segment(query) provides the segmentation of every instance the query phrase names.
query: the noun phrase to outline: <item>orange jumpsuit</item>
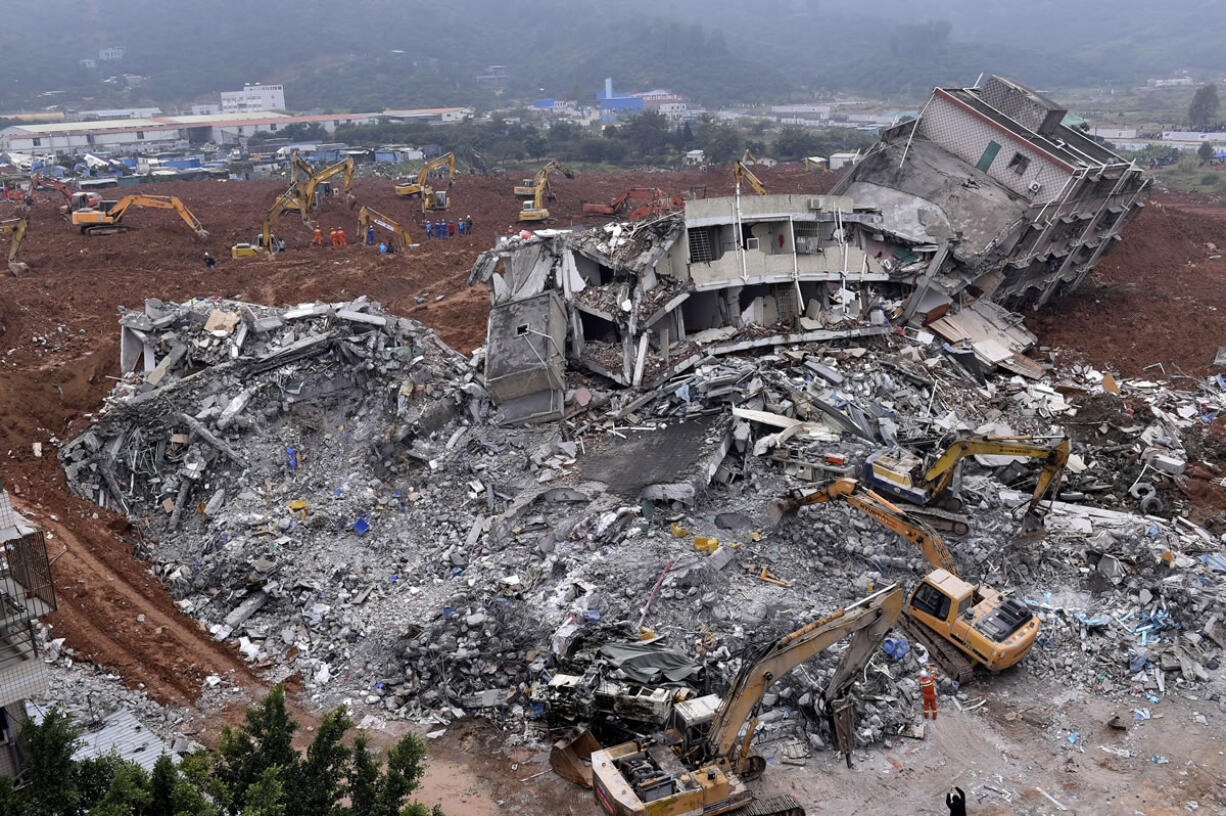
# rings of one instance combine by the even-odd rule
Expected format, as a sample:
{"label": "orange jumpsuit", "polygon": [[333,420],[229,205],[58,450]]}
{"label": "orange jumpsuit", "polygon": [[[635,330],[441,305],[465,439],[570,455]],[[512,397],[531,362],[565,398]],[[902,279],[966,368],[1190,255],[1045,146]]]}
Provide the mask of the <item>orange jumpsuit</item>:
{"label": "orange jumpsuit", "polygon": [[323,247],[323,239],[322,232],[321,228],[317,227],[314,230],[312,245],[317,246]]}
{"label": "orange jumpsuit", "polygon": [[344,247],[348,245],[347,239],[345,233],[343,229],[338,229],[337,234],[338,242],[338,246]]}
{"label": "orange jumpsuit", "polygon": [[919,678],[919,683],[923,698],[923,712],[925,719],[930,717],[935,720],[937,717],[937,701],[934,677],[931,676]]}

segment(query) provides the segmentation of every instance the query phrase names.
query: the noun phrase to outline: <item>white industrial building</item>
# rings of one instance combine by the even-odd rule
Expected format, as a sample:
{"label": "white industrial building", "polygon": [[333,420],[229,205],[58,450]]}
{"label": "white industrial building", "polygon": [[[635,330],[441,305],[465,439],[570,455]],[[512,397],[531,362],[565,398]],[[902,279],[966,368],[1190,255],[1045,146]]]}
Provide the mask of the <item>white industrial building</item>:
{"label": "white industrial building", "polygon": [[257,84],[245,84],[241,91],[224,91],[220,93],[222,113],[233,113],[278,111],[285,110],[284,85],[267,85]]}

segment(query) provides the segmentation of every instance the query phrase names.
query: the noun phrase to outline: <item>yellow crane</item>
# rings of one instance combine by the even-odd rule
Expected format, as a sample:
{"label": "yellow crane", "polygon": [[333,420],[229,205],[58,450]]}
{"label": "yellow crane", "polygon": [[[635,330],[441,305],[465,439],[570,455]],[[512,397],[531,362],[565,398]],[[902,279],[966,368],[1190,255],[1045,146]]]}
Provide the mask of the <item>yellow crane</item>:
{"label": "yellow crane", "polygon": [[361,231],[365,231],[372,224],[393,233],[393,240],[399,239],[401,251],[407,249],[413,244],[411,236],[405,228],[389,217],[378,212],[367,206],[363,206],[359,212],[358,219]]}
{"label": "yellow crane", "polygon": [[809,492],[795,491],[771,502],[768,515],[776,523],[804,506],[842,500],[918,546],[932,569],[915,587],[909,597],[901,627],[913,638],[923,643],[936,662],[952,678],[964,683],[973,679],[976,664],[996,673],[1014,665],[1028,654],[1037,637],[1040,622],[1024,603],[983,585],[973,585],[961,579],[951,553],[935,530],[870,490],[862,489],[854,479],[840,478]]}
{"label": "yellow crane", "polygon": [[174,210],[193,231],[200,240],[207,240],[208,234],[199,220],[177,197],[152,195],[134,194],[115,201],[98,200],[93,206],[84,206],[73,210],[71,214],[71,222],[87,235],[111,234],[129,229],[122,221],[130,207],[169,209]]}
{"label": "yellow crane", "polygon": [[778,679],[849,635],[851,641],[821,697],[821,706],[833,724],[840,751],[849,754],[854,744],[854,708],[848,692],[851,682],[869,660],[900,615],[904,593],[895,584],[775,640],[754,659],[745,662],[724,698],[708,695],[674,704],[673,728],[662,741],[636,740],[591,753],[594,794],[599,804],[610,816],[713,816],[749,808],[753,816],[803,816],[804,811],[791,795],[755,800],[746,783],[765,771],[766,759],[749,753],[762,697]]}
{"label": "yellow crane", "polygon": [[513,192],[517,196],[535,197],[539,188],[546,187],[548,199],[552,200],[552,193],[548,189],[548,175],[554,171],[562,172],[565,177],[574,178],[574,173],[555,160],[549,160],[535,175],[533,179],[523,179],[520,185],[514,187]]}
{"label": "yellow crane", "polygon": [[404,197],[420,196],[423,212],[433,210],[446,210],[449,206],[449,198],[446,191],[436,191],[429,183],[430,174],[437,169],[446,167],[449,186],[455,177],[455,152],[449,152],[426,162],[420,170],[415,180],[403,180],[395,184],[394,190],[397,195]]}
{"label": "yellow crane", "polygon": [[28,265],[18,260],[21,245],[26,235],[28,223],[27,216],[0,221],[0,234],[11,234],[10,248],[8,256],[8,265],[10,272],[14,275],[23,274],[29,270]]}

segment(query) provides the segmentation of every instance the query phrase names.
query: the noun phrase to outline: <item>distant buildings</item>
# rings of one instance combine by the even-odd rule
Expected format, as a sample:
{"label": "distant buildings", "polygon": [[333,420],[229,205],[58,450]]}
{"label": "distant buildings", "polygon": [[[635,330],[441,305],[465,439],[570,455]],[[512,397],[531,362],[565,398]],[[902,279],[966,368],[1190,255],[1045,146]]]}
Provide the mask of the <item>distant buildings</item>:
{"label": "distant buildings", "polygon": [[283,85],[265,85],[257,84],[245,84],[241,91],[224,91],[220,93],[220,105],[222,113],[237,113],[286,110]]}

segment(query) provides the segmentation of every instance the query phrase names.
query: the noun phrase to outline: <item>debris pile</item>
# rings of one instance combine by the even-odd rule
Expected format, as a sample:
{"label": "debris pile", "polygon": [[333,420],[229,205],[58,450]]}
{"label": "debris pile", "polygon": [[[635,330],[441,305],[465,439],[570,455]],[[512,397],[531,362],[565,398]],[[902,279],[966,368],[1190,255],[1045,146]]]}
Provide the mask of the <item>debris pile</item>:
{"label": "debris pile", "polygon": [[[1179,514],[1226,492],[1197,454],[1214,440],[1201,432],[1226,405],[1226,386],[1210,379],[1185,392],[1075,366],[1037,379],[983,367],[927,331],[907,330],[824,344],[791,343],[706,357],[638,392],[596,378],[577,380],[564,391],[565,420],[517,428],[492,425],[478,364],[452,352],[418,324],[389,316],[366,300],[278,309],[202,299],[184,304],[158,303],[122,318],[130,367],[95,424],[60,453],[74,490],[128,513],[156,542],[148,553],[185,610],[273,677],[299,674],[320,704],[356,699],[391,716],[443,724],[481,712],[513,726],[533,718],[614,709],[621,686],[669,699],[681,688],[721,694],[756,647],[894,581],[908,589],[931,568],[915,547],[845,506],[819,506],[773,528],[766,512],[770,498],[838,476],[859,477],[866,456],[887,449],[930,460],[960,434],[1071,438],[1072,450],[1056,501],[1046,502],[1046,530],[1022,536],[1017,509],[1028,501],[1036,467],[1007,457],[967,457],[955,484],[970,531],[949,546],[962,574],[1022,600],[1042,619],[1038,645],[1014,671],[1054,676],[1065,683],[1140,699],[1212,687],[1226,638],[1222,540]],[[922,646],[897,635],[869,663],[857,690],[860,744],[919,735],[916,672],[929,662]],[[838,656],[834,650],[776,681],[763,701],[759,741],[785,761],[832,742],[816,702]],[[610,643],[646,643],[693,659],[694,677],[645,680],[601,652]]]}

